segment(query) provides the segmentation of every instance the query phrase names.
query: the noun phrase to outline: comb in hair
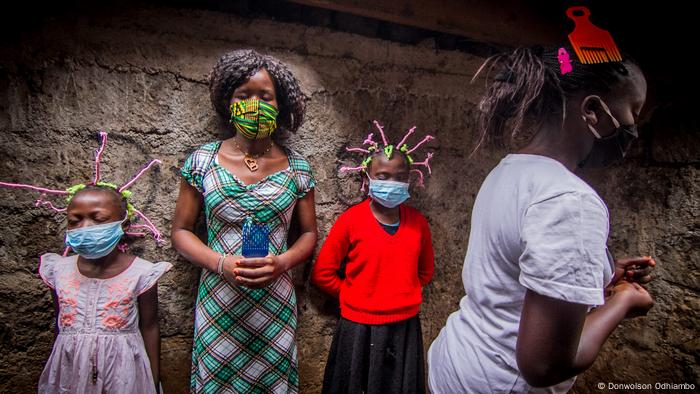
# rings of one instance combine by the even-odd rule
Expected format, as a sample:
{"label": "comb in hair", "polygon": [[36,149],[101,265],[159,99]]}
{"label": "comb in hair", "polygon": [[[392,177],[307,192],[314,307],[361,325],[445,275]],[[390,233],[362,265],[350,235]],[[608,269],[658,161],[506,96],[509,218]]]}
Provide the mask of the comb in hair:
{"label": "comb in hair", "polygon": [[574,21],[575,27],[568,37],[580,62],[584,64],[591,64],[613,62],[622,62],[622,57],[612,37],[609,32],[594,25],[589,21],[590,13],[588,7],[578,6],[574,6],[569,8],[566,12],[568,17]]}

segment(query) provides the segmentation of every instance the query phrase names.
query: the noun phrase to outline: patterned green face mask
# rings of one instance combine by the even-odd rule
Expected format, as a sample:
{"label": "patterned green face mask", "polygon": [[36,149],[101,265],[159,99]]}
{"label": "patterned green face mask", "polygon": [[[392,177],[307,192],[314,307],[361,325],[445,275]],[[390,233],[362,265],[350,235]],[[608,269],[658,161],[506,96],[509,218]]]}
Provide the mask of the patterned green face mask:
{"label": "patterned green face mask", "polygon": [[277,127],[276,121],[279,111],[273,106],[263,101],[253,98],[242,101],[236,101],[230,104],[230,109],[231,115],[230,122],[243,136],[249,139],[264,139],[271,135]]}

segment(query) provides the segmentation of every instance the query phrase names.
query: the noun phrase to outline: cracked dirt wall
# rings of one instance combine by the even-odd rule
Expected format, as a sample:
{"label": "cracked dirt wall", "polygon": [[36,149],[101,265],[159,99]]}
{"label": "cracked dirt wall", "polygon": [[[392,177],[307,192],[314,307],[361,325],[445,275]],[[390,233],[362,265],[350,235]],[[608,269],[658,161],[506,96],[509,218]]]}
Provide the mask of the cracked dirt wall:
{"label": "cracked dirt wall", "polygon": [[[60,187],[89,179],[98,129],[111,133],[103,171],[106,180],[125,181],[152,157],[164,162],[134,187],[136,202],[166,235],[169,231],[178,185],[178,168],[194,146],[228,135],[218,125],[209,102],[206,78],[218,55],[233,48],[251,47],[283,59],[301,81],[310,99],[306,123],[289,144],[310,159],[317,181],[317,210],[321,240],[338,214],[360,198],[355,178],[337,175],[337,168],[348,159],[341,147],[362,140],[373,118],[382,121],[395,139],[412,125],[435,134],[434,176],[424,190],[414,190],[412,202],[430,219],[436,253],[435,279],[425,290],[422,318],[426,347],[434,337],[463,294],[460,274],[467,243],[471,208],[480,183],[501,156],[495,153],[468,158],[475,136],[473,115],[480,90],[467,84],[483,59],[457,51],[437,51],[429,46],[411,46],[320,28],[261,19],[246,19],[222,13],[171,8],[117,8],[76,16],[58,16],[13,38],[0,52],[0,180]],[[626,164],[609,172],[586,175],[609,203],[612,219],[611,249],[617,254],[652,254],[659,260],[658,278],[650,287],[658,302],[648,318],[629,322],[614,334],[594,367],[579,379],[575,392],[593,392],[597,382],[698,382],[698,326],[700,306],[698,295],[698,124],[677,121],[685,112],[672,106],[654,119],[655,133],[647,133]],[[63,217],[34,206],[32,193],[0,189],[0,219],[4,226],[0,240],[0,342],[0,392],[32,393],[52,344],[52,309],[49,293],[36,274],[38,255],[62,249]],[[192,329],[192,312],[198,276],[197,271],[173,251],[169,243],[159,247],[148,241],[136,244],[134,252],[149,260],[169,260],[176,267],[161,280],[159,291],[162,340],[162,379],[167,392],[187,392]],[[309,264],[294,271],[299,309],[298,343],[302,393],[319,393],[323,369],[337,317],[336,304],[308,284]]]}

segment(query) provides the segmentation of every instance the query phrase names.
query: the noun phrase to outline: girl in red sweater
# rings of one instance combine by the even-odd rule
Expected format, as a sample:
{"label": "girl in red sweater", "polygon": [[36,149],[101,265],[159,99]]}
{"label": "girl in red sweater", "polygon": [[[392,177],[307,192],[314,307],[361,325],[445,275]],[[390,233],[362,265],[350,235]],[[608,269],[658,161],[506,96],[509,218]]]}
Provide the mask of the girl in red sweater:
{"label": "girl in red sweater", "polygon": [[323,381],[323,393],[425,393],[422,333],[418,314],[422,298],[422,287],[431,281],[434,267],[434,255],[428,222],[417,209],[402,204],[408,197],[410,172],[418,172],[421,186],[424,174],[413,166],[423,166],[430,171],[429,162],[432,153],[421,163],[414,162],[410,155],[415,149],[433,138],[428,136],[411,150],[404,142],[415,129],[411,129],[401,142],[395,146],[387,143],[381,126],[374,121],[382,136],[383,145],[372,141],[372,134],[364,141],[368,148],[351,148],[347,150],[368,154],[360,167],[340,169],[362,171],[369,184],[369,198],[350,208],[339,217],[324,242],[312,271],[312,282],[322,290],[340,299],[341,316],[332,343]]}

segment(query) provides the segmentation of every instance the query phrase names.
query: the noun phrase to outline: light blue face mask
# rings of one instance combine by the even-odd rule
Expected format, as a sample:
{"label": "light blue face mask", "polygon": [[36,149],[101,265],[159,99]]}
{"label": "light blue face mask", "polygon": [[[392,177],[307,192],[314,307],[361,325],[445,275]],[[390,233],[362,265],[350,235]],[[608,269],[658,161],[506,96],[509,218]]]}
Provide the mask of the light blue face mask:
{"label": "light blue face mask", "polygon": [[369,196],[375,201],[385,207],[390,208],[394,208],[407,200],[410,196],[408,190],[409,185],[407,182],[403,182],[383,180],[376,180],[368,177],[369,181]]}
{"label": "light blue face mask", "polygon": [[112,252],[119,242],[124,234],[122,227],[122,223],[127,219],[103,224],[68,230],[66,232],[65,244],[85,259],[97,259],[105,256]]}

